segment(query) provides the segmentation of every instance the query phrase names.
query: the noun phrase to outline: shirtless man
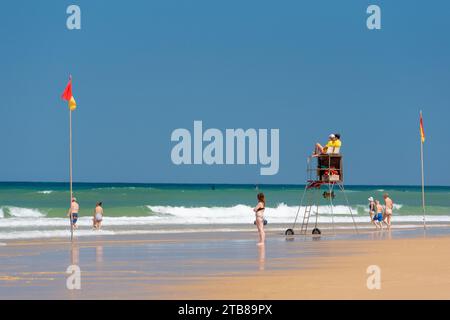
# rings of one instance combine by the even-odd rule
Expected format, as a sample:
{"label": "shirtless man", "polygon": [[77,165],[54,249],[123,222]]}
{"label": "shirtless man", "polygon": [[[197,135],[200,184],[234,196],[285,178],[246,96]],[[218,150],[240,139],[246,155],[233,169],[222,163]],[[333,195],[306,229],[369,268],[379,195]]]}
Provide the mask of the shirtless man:
{"label": "shirtless man", "polygon": [[372,220],[374,223],[377,229],[378,229],[378,227],[382,230],[383,212],[383,208],[379,201],[377,200],[375,200],[375,204],[376,212]]}
{"label": "shirtless man", "polygon": [[71,221],[74,229],[77,229],[77,225],[76,224],[78,219],[79,205],[75,197],[73,197],[72,200],[71,206],[68,212],[67,216],[71,217]]}
{"label": "shirtless man", "polygon": [[391,221],[393,210],[393,202],[392,200],[386,192],[383,196],[383,197],[385,201],[385,215],[383,221],[384,222],[387,224],[388,228],[389,229],[391,225]]}

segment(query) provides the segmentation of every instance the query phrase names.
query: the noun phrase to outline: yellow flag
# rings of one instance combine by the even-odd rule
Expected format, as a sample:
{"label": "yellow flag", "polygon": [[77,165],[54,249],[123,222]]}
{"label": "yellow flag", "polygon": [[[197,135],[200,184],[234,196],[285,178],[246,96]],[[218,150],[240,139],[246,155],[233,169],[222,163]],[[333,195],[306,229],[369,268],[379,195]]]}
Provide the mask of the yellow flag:
{"label": "yellow flag", "polygon": [[77,105],[76,106],[76,102],[73,96],[72,96],[69,101],[68,104],[70,111],[71,111],[75,110]]}

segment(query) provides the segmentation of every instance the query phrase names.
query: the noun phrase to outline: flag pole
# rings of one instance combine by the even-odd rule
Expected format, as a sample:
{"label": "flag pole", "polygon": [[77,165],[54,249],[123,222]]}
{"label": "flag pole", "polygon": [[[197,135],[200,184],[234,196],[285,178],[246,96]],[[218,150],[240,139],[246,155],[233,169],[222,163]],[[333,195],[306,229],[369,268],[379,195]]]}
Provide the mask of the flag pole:
{"label": "flag pole", "polygon": [[73,194],[72,179],[72,112],[69,107],[69,167],[70,187],[70,214],[71,236],[71,241],[73,241],[73,226],[72,205]]}
{"label": "flag pole", "polygon": [[67,84],[61,97],[64,100],[68,102],[69,116],[69,176],[70,198],[70,205],[68,215],[70,220],[71,232],[71,241],[73,241],[73,233],[74,229],[73,216],[72,208],[73,192],[73,188],[72,165],[72,112],[76,107],[76,103],[73,97],[72,90],[72,77],[73,76],[69,75],[69,81]]}
{"label": "flag pole", "polygon": [[[426,214],[425,203],[425,199],[424,180],[424,170],[423,143],[424,142],[422,136],[420,140],[421,152],[421,172],[422,192],[422,200],[423,214],[423,218],[424,230],[426,227],[426,220],[425,216]],[[422,111],[420,111],[420,119],[422,119]]]}

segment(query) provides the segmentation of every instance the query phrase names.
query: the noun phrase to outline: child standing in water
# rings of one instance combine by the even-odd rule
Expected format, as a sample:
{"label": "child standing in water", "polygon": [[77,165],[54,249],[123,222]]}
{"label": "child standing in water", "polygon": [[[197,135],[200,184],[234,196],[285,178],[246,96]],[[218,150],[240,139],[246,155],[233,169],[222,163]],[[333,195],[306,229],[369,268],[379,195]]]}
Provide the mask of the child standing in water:
{"label": "child standing in water", "polygon": [[258,230],[259,236],[259,241],[257,245],[259,246],[263,246],[265,241],[264,222],[265,201],[265,197],[263,193],[259,193],[257,196],[258,202],[257,206],[252,210],[255,212],[256,221],[256,225]]}

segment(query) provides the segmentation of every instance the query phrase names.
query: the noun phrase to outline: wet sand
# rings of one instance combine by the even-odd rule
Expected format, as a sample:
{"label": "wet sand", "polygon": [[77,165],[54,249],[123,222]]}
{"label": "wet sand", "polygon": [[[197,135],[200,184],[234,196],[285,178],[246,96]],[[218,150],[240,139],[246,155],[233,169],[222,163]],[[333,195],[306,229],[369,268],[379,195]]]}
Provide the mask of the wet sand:
{"label": "wet sand", "polygon": [[[356,234],[351,230],[338,230],[336,234],[325,232],[321,237],[303,236],[286,237],[277,230],[268,230],[267,242],[264,248],[256,247],[256,232],[217,232],[161,234],[126,236],[102,236],[76,239],[73,244],[66,240],[50,239],[3,241],[0,247],[0,299],[375,299],[450,299],[450,229],[434,227],[426,229],[405,229],[379,232],[364,230]],[[66,286],[67,268],[71,265],[79,265],[81,272],[81,290],[68,290]],[[378,265],[381,271],[381,289],[368,290],[367,285],[367,268],[371,265]]]}

